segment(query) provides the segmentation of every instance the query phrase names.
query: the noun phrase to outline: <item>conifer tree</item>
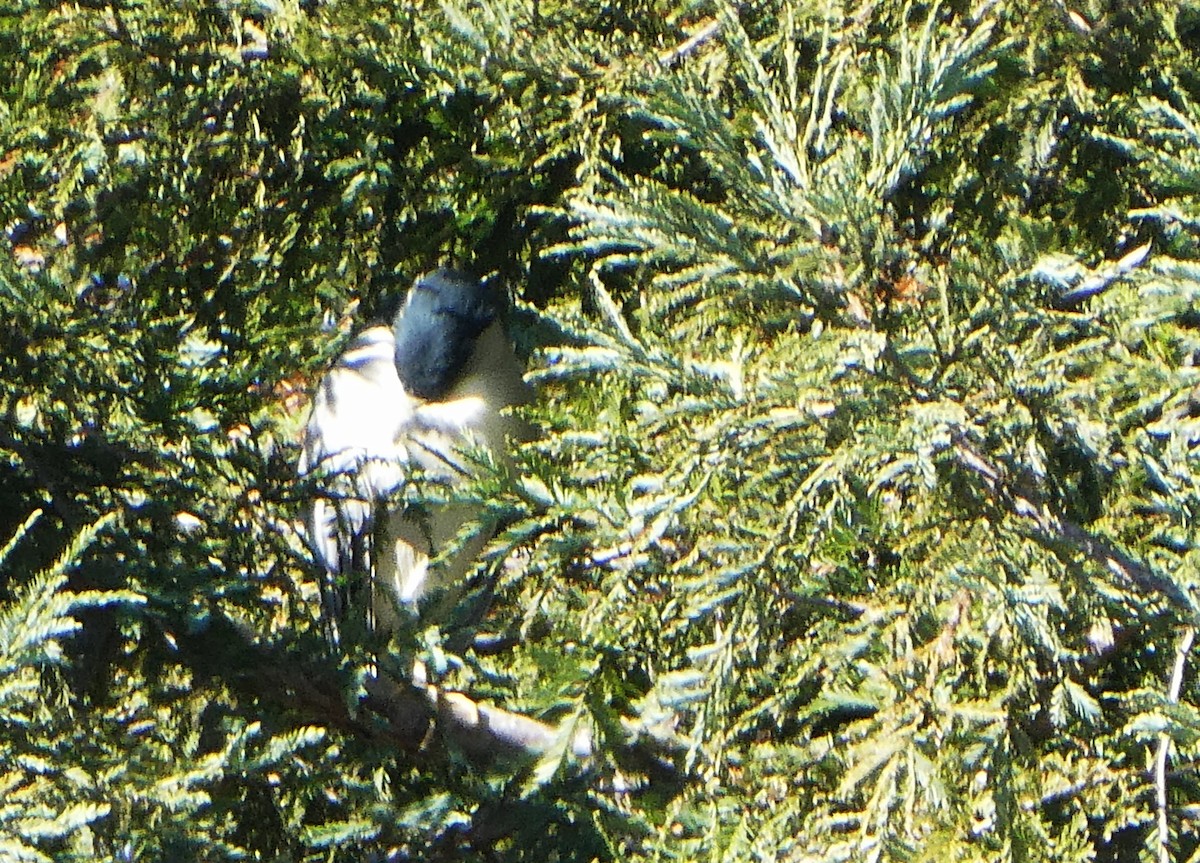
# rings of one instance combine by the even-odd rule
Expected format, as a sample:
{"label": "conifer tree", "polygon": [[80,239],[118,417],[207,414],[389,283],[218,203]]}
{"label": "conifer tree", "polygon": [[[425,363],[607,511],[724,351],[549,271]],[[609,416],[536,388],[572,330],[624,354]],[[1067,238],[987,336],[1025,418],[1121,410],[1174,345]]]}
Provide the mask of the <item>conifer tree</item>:
{"label": "conifer tree", "polygon": [[[489,0],[171,4],[17,4],[0,13],[0,310],[0,538],[13,538],[0,557],[0,855],[19,860],[360,859],[1191,860],[1198,852],[1196,616],[1197,267],[1200,7],[1190,3],[756,2]],[[445,262],[473,265],[514,294],[517,334],[539,396],[524,412],[542,433],[463,490],[503,524],[471,578],[386,644],[363,630],[331,643],[320,625],[318,573],[298,522],[312,488],[295,474],[304,393],[359,323],[416,274]],[[435,506],[440,491],[415,484],[404,493]]]}

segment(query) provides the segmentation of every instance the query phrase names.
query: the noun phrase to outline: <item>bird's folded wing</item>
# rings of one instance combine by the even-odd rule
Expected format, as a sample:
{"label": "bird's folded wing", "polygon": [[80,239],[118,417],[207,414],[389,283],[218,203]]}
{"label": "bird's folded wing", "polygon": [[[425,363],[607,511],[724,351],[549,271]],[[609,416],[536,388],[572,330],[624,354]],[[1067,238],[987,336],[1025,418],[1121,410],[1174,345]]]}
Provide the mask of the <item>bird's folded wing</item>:
{"label": "bird's folded wing", "polygon": [[390,328],[380,326],[367,329],[356,337],[323,380],[316,394],[306,431],[299,473],[323,476],[324,493],[315,495],[308,509],[308,530],[314,551],[327,570],[336,575],[352,569],[356,541],[369,531],[375,502],[400,487],[407,471],[406,429],[412,420],[413,407],[396,374],[393,358],[394,342]]}

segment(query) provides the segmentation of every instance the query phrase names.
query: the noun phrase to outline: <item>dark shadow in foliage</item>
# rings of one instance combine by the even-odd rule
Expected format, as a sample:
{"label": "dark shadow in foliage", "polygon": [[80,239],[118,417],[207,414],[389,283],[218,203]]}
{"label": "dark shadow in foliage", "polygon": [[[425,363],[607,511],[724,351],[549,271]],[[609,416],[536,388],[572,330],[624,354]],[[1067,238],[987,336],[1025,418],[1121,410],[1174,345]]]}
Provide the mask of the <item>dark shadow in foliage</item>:
{"label": "dark shadow in foliage", "polygon": [[[1105,839],[1106,822],[1102,819],[1089,819],[1089,826],[1096,852],[1095,863],[1126,863],[1144,858],[1142,851],[1146,846],[1147,835],[1150,828],[1146,825],[1138,825],[1126,827],[1113,832],[1110,838]],[[1174,859],[1188,859],[1187,852]],[[1061,820],[1065,820],[1065,814]]]}
{"label": "dark shadow in foliage", "polygon": [[556,860],[565,863],[588,863],[592,861],[613,859],[604,837],[590,817],[593,809],[582,795],[576,806],[564,808],[562,796],[537,794],[523,800],[513,795],[482,804],[473,815],[471,821],[460,830],[447,833],[428,852],[427,861],[456,861],[464,859],[464,853],[480,861],[502,861],[516,858],[533,861]]}

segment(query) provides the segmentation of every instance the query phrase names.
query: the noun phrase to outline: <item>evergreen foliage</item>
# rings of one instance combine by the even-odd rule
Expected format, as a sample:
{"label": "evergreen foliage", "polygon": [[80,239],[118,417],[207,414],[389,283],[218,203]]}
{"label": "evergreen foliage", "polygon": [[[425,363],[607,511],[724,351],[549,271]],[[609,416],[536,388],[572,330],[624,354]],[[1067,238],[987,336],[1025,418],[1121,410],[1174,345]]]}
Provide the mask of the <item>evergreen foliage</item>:
{"label": "evergreen foliage", "polygon": [[[21,0],[0,14],[0,536],[15,537],[0,557],[0,856],[17,860],[619,860],[1198,860],[1200,695],[1195,676],[1200,322],[1200,6],[1193,2],[747,2],[495,0],[75,4]],[[477,268],[514,294],[514,330],[539,396],[523,413],[542,433],[465,490],[503,522],[470,581],[434,598],[390,645],[350,627],[335,645],[320,626],[318,572],[298,525],[303,500],[317,490],[294,475],[304,394],[359,322],[419,273],[444,262]],[[413,484],[406,493],[432,506],[448,492]]]}

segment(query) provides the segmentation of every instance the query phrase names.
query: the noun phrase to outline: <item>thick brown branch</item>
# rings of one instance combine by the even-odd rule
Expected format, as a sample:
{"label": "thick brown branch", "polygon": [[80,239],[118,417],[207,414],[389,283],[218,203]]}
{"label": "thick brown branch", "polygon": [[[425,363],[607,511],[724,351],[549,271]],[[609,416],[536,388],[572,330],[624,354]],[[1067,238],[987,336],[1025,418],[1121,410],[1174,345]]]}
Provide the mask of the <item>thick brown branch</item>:
{"label": "thick brown branch", "polygon": [[[473,700],[460,693],[447,692],[423,680],[419,668],[412,681],[400,683],[380,676],[367,681],[367,696],[355,711],[343,696],[345,683],[331,667],[255,643],[253,636],[226,619],[217,618],[204,632],[175,637],[184,655],[200,672],[219,677],[244,694],[299,713],[304,722],[322,725],[397,748],[416,756],[432,752],[436,741],[447,743],[484,762],[501,757],[539,757],[558,743],[560,730],[543,722]],[[593,754],[591,735],[580,731],[571,740],[570,751],[576,758],[585,759]]]}
{"label": "thick brown branch", "polygon": [[[447,692],[431,684],[421,682],[419,672],[410,684],[402,685],[381,677],[373,678],[367,685],[367,708],[386,717],[397,727],[410,727],[414,718],[426,716],[425,735],[433,731],[472,757],[488,760],[498,755],[536,757],[549,751],[558,739],[559,731],[548,724],[486,704],[476,702],[461,693]],[[593,752],[590,733],[580,732],[573,736],[571,751],[576,758],[589,758]]]}

